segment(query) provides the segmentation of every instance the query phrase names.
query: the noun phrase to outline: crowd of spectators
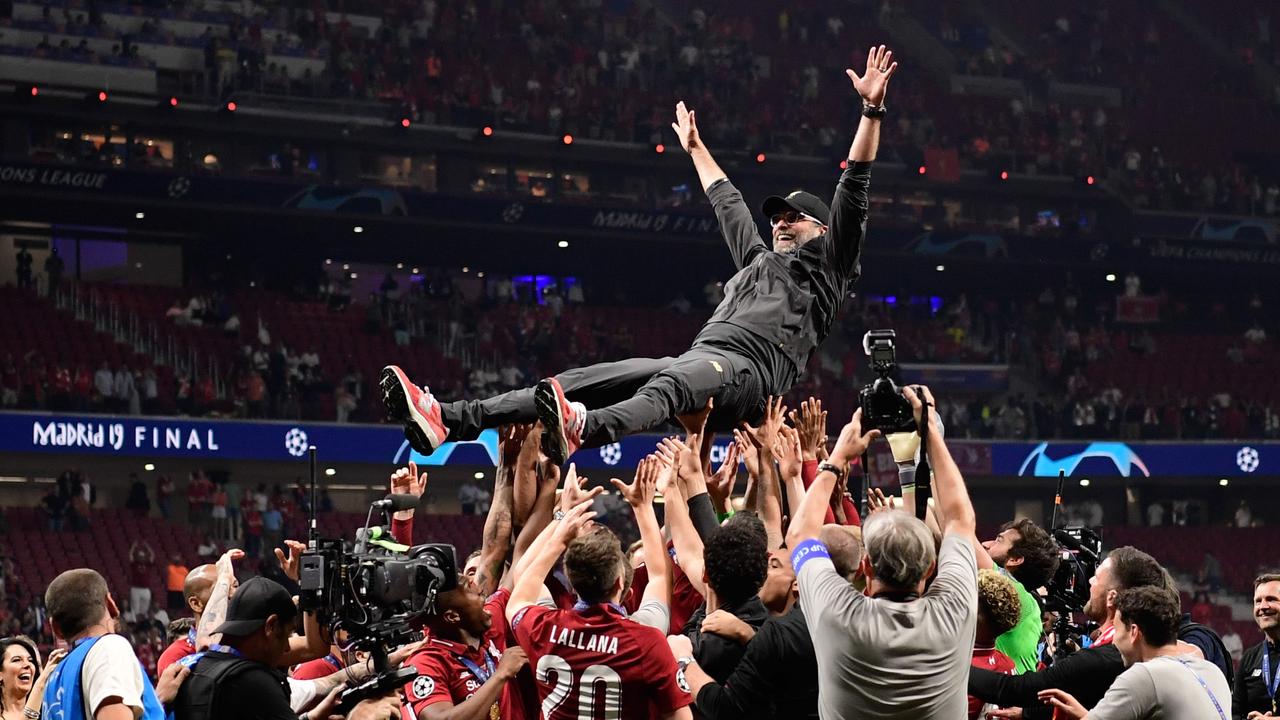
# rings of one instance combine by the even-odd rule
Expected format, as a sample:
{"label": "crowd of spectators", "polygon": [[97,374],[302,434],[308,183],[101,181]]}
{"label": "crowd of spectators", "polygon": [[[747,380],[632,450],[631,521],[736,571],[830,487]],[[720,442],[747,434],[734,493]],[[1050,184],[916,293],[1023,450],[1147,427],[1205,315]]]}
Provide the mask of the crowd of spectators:
{"label": "crowd of spectators", "polygon": [[[705,134],[722,148],[828,157],[838,154],[856,117],[842,70],[861,54],[865,24],[848,18],[917,14],[955,57],[959,72],[1016,79],[1026,84],[1026,94],[1011,100],[953,99],[921,78],[899,89],[880,152],[881,159],[921,165],[929,149],[955,149],[967,169],[1106,176],[1107,186],[1140,208],[1209,211],[1274,216],[1280,211],[1280,178],[1268,168],[1220,155],[1213,163],[1179,148],[1162,147],[1139,132],[1143,93],[1154,92],[1162,57],[1186,52],[1161,36],[1168,21],[1149,20],[1134,44],[1108,2],[1090,2],[1072,11],[1030,14],[1024,42],[1037,52],[1018,53],[976,13],[858,0],[839,11],[802,7],[772,9],[711,0],[663,16],[656,8],[629,4],[619,7],[588,0],[551,0],[515,6],[483,1],[457,5],[429,0],[402,0],[367,6],[374,23],[350,21],[351,4],[275,3],[240,12],[203,13],[184,5],[159,13],[150,7],[138,11],[151,17],[135,32],[120,32],[95,9],[45,7],[41,27],[53,32],[119,39],[113,54],[143,64],[136,42],[183,43],[204,49],[208,90],[217,95],[245,91],[387,102],[418,123],[498,127],[556,135],[651,144],[663,143],[673,98],[684,98],[705,119]],[[1134,87],[1122,106],[1066,105],[1046,94],[1051,81]],[[1254,100],[1249,72],[1215,64],[1203,83],[1211,95]],[[160,24],[164,18],[218,20],[197,37],[176,38]],[[42,41],[39,53],[97,62],[89,46],[62,39],[58,47]],[[268,57],[283,54],[324,58],[324,70],[291,70]],[[1247,36],[1267,39],[1242,55],[1242,68],[1255,61],[1254,51],[1271,48],[1269,33],[1259,28]],[[495,47],[502,47],[503,63],[488,62]]]}
{"label": "crowd of spectators", "polygon": [[[458,588],[441,592],[420,618],[428,643],[390,649],[390,663],[412,667],[420,674],[386,699],[379,713],[346,717],[384,719],[396,708],[422,718],[449,706],[524,718],[552,693],[560,681],[543,673],[519,680],[523,666],[554,666],[575,678],[607,657],[614,684],[605,686],[624,720],[659,717],[689,720],[691,706],[712,719],[740,716],[748,709],[768,717],[850,717],[874,706],[892,717],[979,718],[996,711],[1048,718],[1056,707],[1083,718],[1089,706],[1200,717],[1215,704],[1241,717],[1271,703],[1254,672],[1276,639],[1280,575],[1262,573],[1253,586],[1254,621],[1263,638],[1241,636],[1234,625],[1221,635],[1205,623],[1220,620],[1224,568],[1208,553],[1185,602],[1169,570],[1136,546],[1113,547],[1090,575],[1084,613],[1097,628],[1055,626],[1055,606],[1041,606],[1063,557],[1054,535],[1025,517],[1003,523],[991,539],[979,543],[975,507],[941,433],[928,433],[933,499],[916,518],[911,451],[899,463],[902,497],[873,489],[861,511],[848,500],[843,478],[877,434],[863,431],[856,417],[829,440],[822,406],[806,402],[788,424],[786,407],[771,408],[758,426],[745,428],[734,447],[746,461],[746,491],[740,491],[737,456],[716,469],[702,454],[706,415],[682,418],[686,434],[665,439],[640,464],[631,483],[613,479],[609,494],[545,458],[539,425],[504,428],[481,546],[458,567]],[[229,655],[273,671],[281,689],[251,696],[262,717],[292,719],[328,692],[299,693],[300,682],[358,683],[365,671],[362,649],[339,637],[326,637],[311,617],[299,637],[285,632],[262,654],[261,633],[310,609],[293,608],[302,544],[284,541],[302,529],[291,525],[270,537],[276,562],[257,562],[245,536],[198,548],[199,558],[216,562],[191,568],[180,554],[162,559],[144,537],[128,547],[127,595],[90,569],[65,569],[40,597],[20,593],[12,562],[0,562],[7,591],[1,628],[47,649],[54,641],[111,643],[117,667],[139,674],[137,688],[102,702],[97,672],[41,679],[31,707],[80,689],[91,702],[163,705],[183,720],[200,704],[226,708],[239,701],[220,684],[201,684],[202,666]],[[216,523],[220,489],[197,471],[188,480],[189,514]],[[427,480],[411,467],[391,476],[391,490],[422,494]],[[389,530],[398,543],[413,544],[412,511],[399,512]],[[909,393],[918,422],[933,425],[931,392]],[[69,621],[76,606],[94,603],[102,627]],[[260,488],[243,494],[289,507],[293,494]],[[624,516],[630,535],[612,530],[605,516]],[[1085,523],[1095,511],[1085,502],[1068,511]],[[165,578],[163,603],[150,595],[156,577]],[[653,506],[661,487],[662,522]],[[1235,521],[1252,514],[1242,503]],[[1188,669],[1203,683],[1187,683]]]}
{"label": "crowd of spectators", "polygon": [[[870,328],[896,328],[900,362],[948,365],[962,363],[1005,365],[1028,374],[1033,383],[956,395],[943,410],[944,419],[972,438],[1060,438],[1187,439],[1280,437],[1280,413],[1270,395],[1241,394],[1220,383],[1190,387],[1118,386],[1099,370],[1125,358],[1159,358],[1168,333],[1200,333],[1218,350],[1224,381],[1232,367],[1267,363],[1274,353],[1261,294],[1215,300],[1208,316],[1196,309],[1195,299],[1155,293],[1163,318],[1158,324],[1126,325],[1116,317],[1116,294],[1084,291],[1069,276],[1032,297],[987,291],[944,297],[859,296],[851,300],[791,394],[793,401],[812,395],[827,395],[840,413],[854,409],[850,378],[870,382],[860,340]],[[222,378],[181,370],[167,383],[152,365],[64,364],[33,351],[21,356],[9,351],[0,362],[0,399],[5,407],[73,412],[95,412],[338,420],[376,420],[382,416],[370,377],[340,358],[322,358],[315,348],[294,349],[275,337],[261,316],[244,324],[228,294],[212,291],[173,301],[164,321],[226,334],[242,345],[224,361]],[[362,305],[364,334],[392,336],[396,344],[439,343],[443,353],[468,355],[473,363],[455,376],[430,379],[434,390],[443,398],[473,399],[521,388],[572,363],[581,366],[636,354],[679,354],[681,338],[665,334],[672,347],[635,348],[634,328],[591,311],[608,307],[588,300],[580,280],[539,286],[496,273],[479,279],[479,296],[467,297],[454,286],[467,274],[438,268],[413,278],[391,271]],[[697,305],[682,294],[664,308],[653,308],[653,325],[673,313],[692,330],[720,299],[721,287],[709,280]],[[353,282],[345,271],[326,279],[310,297],[333,312],[349,311]],[[1137,274],[1109,287],[1126,296],[1146,298]]]}

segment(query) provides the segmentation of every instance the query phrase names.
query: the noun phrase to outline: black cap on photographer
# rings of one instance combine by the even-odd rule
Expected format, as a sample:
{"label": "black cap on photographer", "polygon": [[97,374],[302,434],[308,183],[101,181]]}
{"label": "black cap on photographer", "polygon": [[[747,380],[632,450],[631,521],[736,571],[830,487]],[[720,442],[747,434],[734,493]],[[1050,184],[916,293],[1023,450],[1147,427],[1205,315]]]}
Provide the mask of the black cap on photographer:
{"label": "black cap on photographer", "polygon": [[227,620],[214,631],[228,636],[241,637],[251,635],[263,626],[267,619],[272,615],[278,615],[284,622],[296,617],[298,611],[289,593],[282,585],[264,577],[255,577],[241,584],[229,602]]}

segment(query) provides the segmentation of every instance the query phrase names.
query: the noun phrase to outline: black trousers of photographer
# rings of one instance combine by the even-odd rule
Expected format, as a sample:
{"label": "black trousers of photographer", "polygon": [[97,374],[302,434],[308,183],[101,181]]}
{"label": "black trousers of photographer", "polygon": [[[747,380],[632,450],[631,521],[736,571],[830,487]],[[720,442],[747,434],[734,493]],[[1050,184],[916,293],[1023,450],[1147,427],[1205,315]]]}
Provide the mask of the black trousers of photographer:
{"label": "black trousers of photographer", "polygon": [[[737,352],[700,344],[678,357],[628,359],[569,370],[556,376],[569,400],[583,403],[588,410],[582,441],[584,447],[596,447],[663,425],[676,416],[701,409],[709,398],[714,398],[714,410],[708,422],[709,430],[728,431],[744,420],[754,424],[764,415],[764,386],[757,363]],[[533,388],[525,388],[482,400],[442,403],[442,416],[451,433],[450,440],[473,440],[482,430],[506,424],[534,422],[537,418]]]}

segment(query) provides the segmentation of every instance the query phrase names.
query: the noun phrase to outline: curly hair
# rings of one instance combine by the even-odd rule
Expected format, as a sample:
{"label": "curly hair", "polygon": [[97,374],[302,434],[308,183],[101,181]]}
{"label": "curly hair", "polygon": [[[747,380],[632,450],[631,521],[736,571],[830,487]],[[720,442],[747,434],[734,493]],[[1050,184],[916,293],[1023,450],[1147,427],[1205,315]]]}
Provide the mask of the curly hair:
{"label": "curly hair", "polygon": [[978,572],[978,612],[987,618],[994,636],[999,636],[1017,625],[1021,616],[1021,601],[1015,585],[1009,578],[995,570],[985,569]]}
{"label": "curly hair", "polygon": [[1053,576],[1060,563],[1059,546],[1052,536],[1045,530],[1029,519],[1022,518],[1002,525],[1001,531],[1012,529],[1018,533],[1019,539],[1011,543],[1010,554],[1022,559],[1022,563],[1017,567],[1009,569],[1010,574],[1026,588],[1032,590],[1045,586]]}
{"label": "curly hair", "polygon": [[588,603],[601,603],[610,601],[613,584],[618,580],[626,564],[620,541],[616,535],[606,527],[600,526],[594,531],[578,537],[570,543],[564,557],[565,572],[572,587],[582,600]]}
{"label": "curly hair", "polygon": [[768,570],[768,543],[763,524],[754,514],[739,514],[734,516],[710,535],[704,547],[704,561],[708,583],[722,602],[734,605],[741,603],[757,593],[763,584]]}

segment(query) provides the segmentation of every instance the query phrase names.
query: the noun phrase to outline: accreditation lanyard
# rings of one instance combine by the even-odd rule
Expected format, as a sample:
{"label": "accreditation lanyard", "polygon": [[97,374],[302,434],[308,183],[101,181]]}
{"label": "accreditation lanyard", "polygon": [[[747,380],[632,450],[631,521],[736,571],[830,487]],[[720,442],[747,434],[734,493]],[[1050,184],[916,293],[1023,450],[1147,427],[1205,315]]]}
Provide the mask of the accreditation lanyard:
{"label": "accreditation lanyard", "polygon": [[1218,713],[1221,720],[1227,720],[1227,716],[1217,698],[1208,687],[1207,684],[1200,674],[1194,670],[1186,660],[1175,658],[1169,658],[1180,664],[1191,672],[1205,691]]}
{"label": "accreditation lanyard", "polygon": [[1277,668],[1276,676],[1273,678],[1271,673],[1270,650],[1265,640],[1262,646],[1262,669],[1265,688],[1270,699],[1273,713],[1277,712],[1277,691],[1280,690],[1280,667]]}
{"label": "accreditation lanyard", "polygon": [[485,661],[485,669],[483,672],[477,663],[458,653],[454,653],[455,657],[476,677],[478,682],[482,684],[488,681],[496,671],[496,667],[491,656],[482,645],[480,649],[482,655]]}

